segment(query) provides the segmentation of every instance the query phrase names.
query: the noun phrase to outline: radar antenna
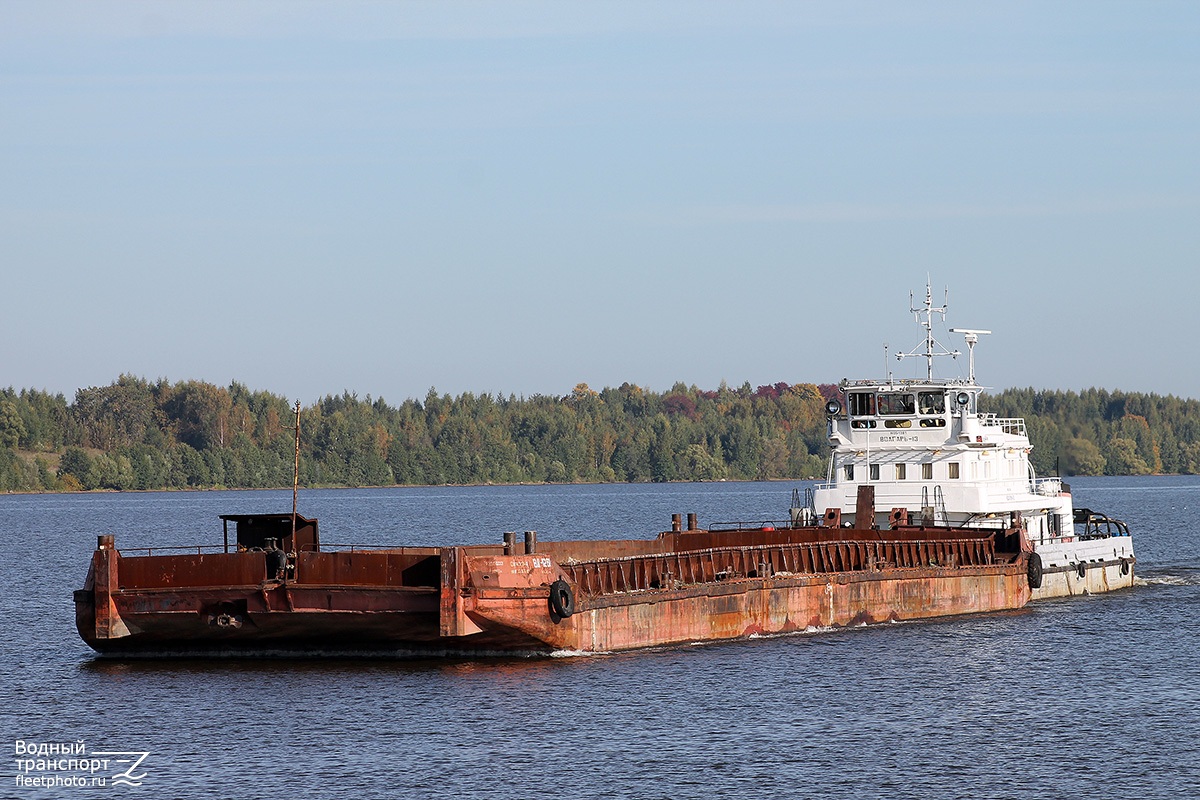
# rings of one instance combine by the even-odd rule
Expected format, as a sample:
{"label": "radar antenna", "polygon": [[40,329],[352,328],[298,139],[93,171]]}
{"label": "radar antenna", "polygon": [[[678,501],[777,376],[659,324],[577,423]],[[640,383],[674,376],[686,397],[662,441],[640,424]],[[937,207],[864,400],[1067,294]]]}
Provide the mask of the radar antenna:
{"label": "radar antenna", "polygon": [[973,351],[979,335],[990,334],[991,330],[951,328],[950,327],[949,332],[964,334],[964,339],[968,347],[969,355],[969,383],[975,384],[974,356]]}
{"label": "radar antenna", "polygon": [[925,302],[922,308],[916,308],[912,291],[910,294],[910,310],[918,324],[924,328],[926,333],[924,342],[909,352],[899,352],[896,359],[901,360],[908,357],[924,357],[927,361],[927,379],[933,381],[933,361],[936,356],[950,356],[954,358],[962,354],[959,350],[949,351],[934,338],[932,332],[932,318],[934,314],[941,314],[944,323],[948,302],[948,289],[946,293],[946,299],[940,307],[933,307],[931,285],[927,279]]}

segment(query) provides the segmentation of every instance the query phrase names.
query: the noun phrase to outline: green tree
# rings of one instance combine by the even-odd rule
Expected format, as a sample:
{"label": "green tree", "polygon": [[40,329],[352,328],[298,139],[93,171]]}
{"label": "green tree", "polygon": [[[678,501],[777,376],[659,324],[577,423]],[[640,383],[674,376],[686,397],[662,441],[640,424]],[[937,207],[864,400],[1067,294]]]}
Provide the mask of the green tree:
{"label": "green tree", "polygon": [[87,452],[77,447],[68,447],[61,458],[57,474],[60,479],[67,475],[71,476],[82,485],[92,466],[91,459]]}
{"label": "green tree", "polygon": [[19,443],[26,435],[26,429],[15,404],[8,400],[0,401],[0,447],[15,449]]}
{"label": "green tree", "polygon": [[144,379],[129,375],[121,375],[116,382],[106,387],[93,387],[78,390],[72,411],[80,428],[84,444],[103,450],[111,450],[121,446],[130,446],[144,441],[149,431],[157,427],[157,402],[154,390]]}
{"label": "green tree", "polygon": [[727,472],[726,465],[703,445],[699,443],[688,445],[684,454],[684,460],[683,477],[690,480],[701,481],[709,481],[725,479]]}
{"label": "green tree", "polygon": [[1116,436],[1109,440],[1105,453],[1108,474],[1117,475],[1137,475],[1148,474],[1151,470],[1138,451],[1137,442],[1129,438]]}
{"label": "green tree", "polygon": [[178,441],[197,450],[225,447],[227,441],[231,441],[236,431],[236,426],[232,418],[233,403],[228,391],[224,388],[197,381],[188,381],[173,386],[163,399],[163,410],[171,419]]}
{"label": "green tree", "polygon": [[1063,453],[1065,462],[1064,467],[1067,474],[1088,476],[1104,474],[1107,462],[1097,446],[1091,441],[1077,437],[1069,440],[1065,443]]}

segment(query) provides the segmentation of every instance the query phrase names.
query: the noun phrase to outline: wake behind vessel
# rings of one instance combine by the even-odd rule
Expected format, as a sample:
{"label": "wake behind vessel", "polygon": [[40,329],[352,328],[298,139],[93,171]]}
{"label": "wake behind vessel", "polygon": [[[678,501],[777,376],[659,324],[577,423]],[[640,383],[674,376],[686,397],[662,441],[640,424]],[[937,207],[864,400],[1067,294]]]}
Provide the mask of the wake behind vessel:
{"label": "wake behind vessel", "polygon": [[[925,378],[844,380],[839,385],[840,398],[828,402],[828,438],[832,449],[826,481],[814,488],[802,513],[836,513],[844,523],[860,527],[883,523],[900,512],[927,525],[949,525],[967,528],[1019,528],[1031,547],[1030,574],[1033,599],[1107,591],[1132,586],[1135,560],[1130,532],[1123,522],[1085,508],[1074,508],[1069,485],[1057,477],[1037,478],[1029,457],[1032,448],[1023,418],[1002,418],[979,409],[983,388],[975,381],[974,348],[985,330],[952,328],[949,332],[962,334],[968,349],[968,379],[935,379],[934,360],[940,356],[958,357],[962,353],[945,349],[933,336],[933,316],[945,317],[946,305],[934,307],[928,283],[923,307],[909,306],[926,335],[917,349],[896,356],[926,359]],[[855,499],[863,486],[872,486],[877,501],[872,520],[863,519]]]}

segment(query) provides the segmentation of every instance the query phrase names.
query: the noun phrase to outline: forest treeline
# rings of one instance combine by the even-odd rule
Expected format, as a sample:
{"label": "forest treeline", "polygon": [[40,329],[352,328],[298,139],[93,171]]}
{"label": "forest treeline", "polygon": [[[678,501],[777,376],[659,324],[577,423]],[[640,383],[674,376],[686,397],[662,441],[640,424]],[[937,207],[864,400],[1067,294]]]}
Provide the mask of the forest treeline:
{"label": "forest treeline", "polygon": [[[347,393],[328,396],[301,411],[300,480],[303,486],[366,486],[544,482],[624,482],[690,480],[811,478],[824,476],[828,451],[824,402],[837,391],[831,384],[780,384],[704,390],[679,384],[662,393],[627,384],[597,392],[580,383],[569,395],[523,397],[465,393],[455,397],[431,389],[423,400],[409,399],[397,406]],[[0,490],[43,491],[287,487],[293,482],[295,408],[283,397],[236,383],[226,387],[195,381],[170,382],[123,375],[111,385],[78,390],[72,403],[62,395],[33,390],[0,389]],[[1091,389],[1079,393],[1015,388],[985,398],[984,410],[1026,419],[1038,474],[1101,474],[1200,473],[1200,402],[1172,397]]]}

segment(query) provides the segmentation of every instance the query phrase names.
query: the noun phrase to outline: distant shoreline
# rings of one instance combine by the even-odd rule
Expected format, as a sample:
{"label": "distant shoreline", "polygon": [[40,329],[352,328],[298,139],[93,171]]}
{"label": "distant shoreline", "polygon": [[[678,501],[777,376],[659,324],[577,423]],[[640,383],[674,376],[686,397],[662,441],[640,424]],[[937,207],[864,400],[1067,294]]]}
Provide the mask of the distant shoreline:
{"label": "distant shoreline", "polygon": [[[338,485],[304,486],[299,487],[300,494],[309,491],[344,491],[364,489],[457,488],[565,486],[631,486],[704,484],[789,483],[824,480],[822,478],[765,478],[759,479],[685,480],[660,481],[567,482],[527,482],[505,483],[490,482],[459,484],[405,484],[360,486]],[[0,494],[42,496],[61,495],[177,493],[183,494],[215,492],[267,492],[290,491],[291,487],[199,487],[143,489],[102,489],[63,491],[36,491],[6,490]],[[1075,478],[1186,477],[1189,473],[1166,473],[1132,474],[1120,475],[1065,475],[1061,478],[1068,481]]]}

